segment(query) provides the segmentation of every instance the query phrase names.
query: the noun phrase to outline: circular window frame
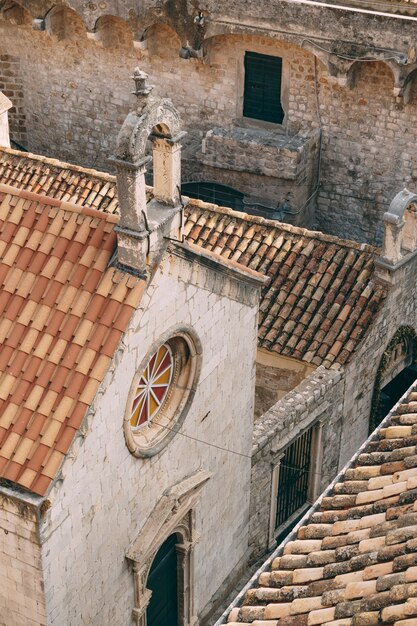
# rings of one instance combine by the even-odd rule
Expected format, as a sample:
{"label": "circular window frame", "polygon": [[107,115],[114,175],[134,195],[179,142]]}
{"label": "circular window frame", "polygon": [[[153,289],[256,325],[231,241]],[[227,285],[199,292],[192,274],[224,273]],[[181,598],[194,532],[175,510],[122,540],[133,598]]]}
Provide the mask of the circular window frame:
{"label": "circular window frame", "polygon": [[[195,394],[201,369],[201,344],[194,332],[189,329],[181,329],[166,333],[156,342],[151,346],[136,372],[131,385],[125,412],[123,427],[126,443],[130,452],[135,456],[141,458],[148,458],[157,454],[169,443],[183,424]],[[138,384],[151,358],[163,345],[167,345],[172,355],[173,367],[173,372],[170,386],[160,407],[149,424],[144,423],[138,430],[134,431],[131,425],[132,407]]]}

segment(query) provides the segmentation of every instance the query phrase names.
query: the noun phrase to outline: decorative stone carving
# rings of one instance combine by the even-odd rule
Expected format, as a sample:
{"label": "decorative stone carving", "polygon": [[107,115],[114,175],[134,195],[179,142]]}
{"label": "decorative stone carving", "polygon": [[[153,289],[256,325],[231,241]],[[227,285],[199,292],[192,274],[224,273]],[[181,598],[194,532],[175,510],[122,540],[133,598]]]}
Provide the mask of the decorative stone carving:
{"label": "decorative stone carving", "polygon": [[133,618],[136,626],[146,626],[146,610],[151,597],[151,591],[146,588],[147,580],[152,563],[162,543],[172,534],[176,534],[178,539],[177,552],[179,607],[179,626],[193,626],[196,622],[193,609],[193,549],[198,540],[198,534],[196,533],[193,509],[199,497],[202,488],[212,475],[209,471],[201,470],[165,491],[144,526],[128,551],[127,558],[133,562],[133,570],[135,586],[135,606],[133,610]]}
{"label": "decorative stone carving", "polygon": [[[181,178],[181,149],[180,140],[185,133],[181,132],[181,122],[178,113],[170,100],[151,96],[152,87],[147,85],[147,74],[136,68],[132,77],[135,87],[133,93],[137,99],[137,109],[129,113],[119,133],[116,155],[112,160],[117,169],[117,182],[121,216],[120,225],[117,230],[119,234],[118,258],[122,264],[134,268],[144,275],[161,248],[164,238],[182,238],[182,227],[180,194]],[[148,138],[153,142],[154,188],[152,201],[147,204],[145,179],[146,165],[151,158],[145,154]]]}

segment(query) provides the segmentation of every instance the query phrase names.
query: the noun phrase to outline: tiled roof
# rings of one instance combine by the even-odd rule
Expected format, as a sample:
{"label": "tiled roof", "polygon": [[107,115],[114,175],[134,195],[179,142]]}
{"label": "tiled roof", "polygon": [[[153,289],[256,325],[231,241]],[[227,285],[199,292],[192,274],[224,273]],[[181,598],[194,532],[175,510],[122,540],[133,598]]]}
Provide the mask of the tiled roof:
{"label": "tiled roof", "polygon": [[[381,284],[374,283],[374,248],[323,234],[222,208],[192,199],[185,211],[185,231],[187,240],[270,277],[270,283],[263,289],[260,311],[259,345],[269,350],[317,365],[337,367],[347,362],[372,323],[385,296],[385,291]],[[118,213],[118,207],[114,176],[11,150],[0,150],[0,180],[36,192],[94,207],[109,213]]]}
{"label": "tiled roof", "polygon": [[272,351],[317,365],[334,366],[346,363],[371,324],[386,294],[384,287],[374,281],[374,262],[375,248],[285,224],[243,214],[227,209],[192,200],[186,211],[185,231],[187,240],[271,277],[269,283],[264,287],[260,307],[259,330],[259,345]]}
{"label": "tiled roof", "polygon": [[144,282],[107,266],[116,244],[116,235],[113,229],[117,217],[92,209],[41,196],[0,184],[0,477],[14,482],[40,495],[44,495],[61,464],[108,368],[112,356],[144,289]]}
{"label": "tiled roof", "polygon": [[375,626],[379,625],[416,626],[417,622],[417,392],[413,391],[386,422],[375,437],[371,439],[313,511],[305,524],[299,528],[296,538],[286,543],[281,555],[272,560],[272,567],[260,574],[255,587],[247,591],[243,605],[231,611],[228,625],[279,626]]}
{"label": "tiled roof", "polygon": [[80,167],[38,155],[30,154],[10,149],[0,148],[0,182],[21,189],[79,205],[97,209],[112,214],[118,214],[118,203],[116,195],[116,182],[114,176],[94,170]]}

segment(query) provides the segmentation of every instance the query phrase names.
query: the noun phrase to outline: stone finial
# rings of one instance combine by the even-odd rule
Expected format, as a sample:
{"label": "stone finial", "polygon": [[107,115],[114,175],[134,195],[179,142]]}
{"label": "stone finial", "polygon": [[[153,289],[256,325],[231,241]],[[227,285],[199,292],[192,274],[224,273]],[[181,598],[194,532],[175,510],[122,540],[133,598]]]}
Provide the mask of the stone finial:
{"label": "stone finial", "polygon": [[136,67],[131,78],[134,82],[135,86],[135,91],[132,92],[132,94],[138,97],[145,97],[149,95],[153,89],[153,86],[147,84],[148,75],[138,67]]}
{"label": "stone finial", "polygon": [[[122,264],[131,267],[144,274],[162,249],[167,238],[181,239],[182,228],[180,192],[181,180],[181,138],[185,133],[181,132],[181,122],[178,113],[170,100],[156,97],[149,97],[152,87],[147,85],[147,74],[136,67],[132,77],[135,84],[134,94],[138,99],[137,109],[128,114],[118,136],[116,156],[112,159],[117,171],[117,183],[120,208],[120,223],[117,228],[118,236],[118,258]],[[146,165],[153,159],[154,187],[152,193],[152,199],[148,201],[145,181]],[[152,158],[147,153],[148,139],[152,141]]]}

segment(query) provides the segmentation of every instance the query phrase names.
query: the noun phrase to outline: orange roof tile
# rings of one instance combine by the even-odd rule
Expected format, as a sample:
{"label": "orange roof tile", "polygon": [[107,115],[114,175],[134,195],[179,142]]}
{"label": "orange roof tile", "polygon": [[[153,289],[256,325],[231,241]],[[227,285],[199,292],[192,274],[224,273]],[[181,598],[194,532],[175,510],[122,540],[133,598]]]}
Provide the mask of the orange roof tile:
{"label": "orange roof tile", "polygon": [[192,199],[186,208],[185,234],[188,241],[258,272],[266,274],[270,279],[263,289],[260,307],[259,326],[259,345],[272,351],[312,363],[329,367],[342,365],[349,359],[370,326],[386,295],[386,289],[379,283],[374,283],[374,248],[305,229],[245,214]]}
{"label": "orange roof tile", "polygon": [[[386,290],[380,283],[374,282],[374,248],[274,221],[252,216],[192,199],[185,209],[185,235],[188,242],[256,272],[265,274],[270,278],[262,291],[259,322],[259,345],[269,350],[317,365],[336,368],[348,362],[374,320],[386,295]],[[94,208],[116,216],[119,212],[115,176],[12,150],[0,149],[0,181],[9,182],[30,191],[35,189],[55,198],[86,205],[91,191],[95,190]],[[39,235],[32,234],[30,247],[39,246]],[[23,269],[29,257],[25,257],[17,263],[16,269]],[[77,282],[83,277],[81,268],[72,284],[78,286]],[[16,216],[22,211],[21,205],[14,202]],[[72,221],[66,232],[69,238],[75,225]],[[52,253],[61,256],[62,250],[55,247]],[[89,290],[94,282],[94,276],[90,273]],[[47,254],[47,242],[43,242],[43,248]],[[0,254],[2,254],[2,240],[0,236]],[[15,226],[9,223],[10,233]]]}
{"label": "orange roof tile", "polygon": [[343,471],[307,515],[306,520],[276,551],[255,577],[240,606],[232,609],[228,617],[228,626],[312,626],[317,623],[331,626],[358,626],[390,624],[401,626],[416,626],[417,619],[417,388],[411,391],[353,459],[349,467]]}
{"label": "orange roof tile", "polygon": [[0,263],[0,339],[0,476],[43,496],[58,472],[63,459],[106,372],[115,349],[144,290],[144,281],[107,266],[115,244],[114,223],[118,222],[116,216],[0,184],[0,242],[4,243]]}

